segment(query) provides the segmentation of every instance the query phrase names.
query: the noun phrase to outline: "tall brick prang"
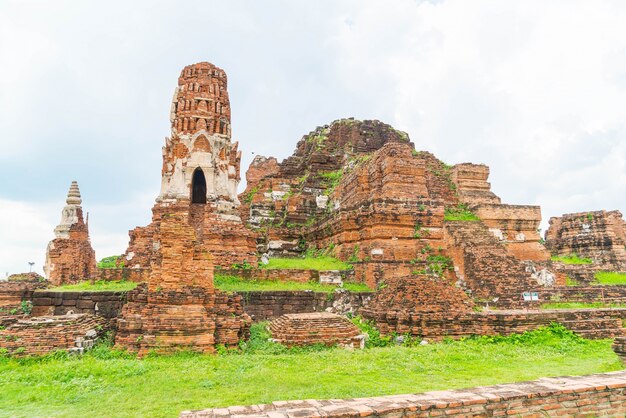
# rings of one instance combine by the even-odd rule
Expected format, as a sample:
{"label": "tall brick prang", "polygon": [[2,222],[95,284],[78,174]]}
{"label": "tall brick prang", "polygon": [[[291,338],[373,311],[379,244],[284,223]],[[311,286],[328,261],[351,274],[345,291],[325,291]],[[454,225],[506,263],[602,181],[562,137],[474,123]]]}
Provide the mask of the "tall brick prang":
{"label": "tall brick prang", "polygon": [[155,234],[164,215],[174,213],[187,214],[188,221],[195,229],[196,237],[211,254],[216,265],[227,268],[233,264],[246,261],[252,264],[256,263],[256,245],[254,234],[244,227],[237,209],[240,204],[237,194],[237,189],[240,179],[240,165],[241,153],[236,142],[231,142],[230,107],[227,89],[227,77],[223,70],[207,62],[186,66],[180,74],[172,103],[170,116],[171,126],[171,136],[166,139],[162,152],[163,158],[161,189],[153,210],[152,223],[146,227],[138,227],[130,232],[130,242],[126,254],[126,265],[132,268],[149,268],[151,259],[155,254]]}
{"label": "tall brick prang", "polygon": [[52,284],[57,285],[77,282],[94,277],[96,273],[96,265],[95,252],[91,246],[88,229],[88,225],[83,218],[83,213],[81,205],[82,201],[77,182],[72,181],[66,201],[66,205],[63,209],[61,222],[54,231],[56,237],[48,244],[44,269],[47,278]]}

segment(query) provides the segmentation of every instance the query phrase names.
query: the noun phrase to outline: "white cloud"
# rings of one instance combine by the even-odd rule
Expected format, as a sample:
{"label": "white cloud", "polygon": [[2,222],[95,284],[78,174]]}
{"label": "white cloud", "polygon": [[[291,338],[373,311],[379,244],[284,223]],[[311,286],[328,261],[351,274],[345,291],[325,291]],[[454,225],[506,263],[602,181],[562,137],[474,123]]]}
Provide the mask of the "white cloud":
{"label": "white cloud", "polygon": [[[169,102],[181,67],[205,59],[228,71],[234,135],[244,153],[242,173],[255,153],[287,157],[302,134],[340,117],[377,118],[408,132],[418,148],[429,150],[448,163],[469,161],[490,164],[493,190],[508,203],[542,204],[544,218],[568,212],[605,208],[626,210],[626,125],[626,30],[626,3],[617,1],[432,1],[323,1],[312,3],[284,1],[188,2],[184,8],[174,1],[100,2],[65,1],[48,2],[6,1],[0,4],[0,124],[2,151],[0,155],[0,199],[11,204],[2,208],[5,218],[35,217],[16,230],[13,224],[0,237],[2,269],[7,259],[42,259],[70,180],[78,179],[91,220],[92,240],[99,257],[122,252],[127,241],[127,231],[137,225],[146,225],[159,183],[160,149],[169,130]],[[12,247],[21,234],[33,236]]]}

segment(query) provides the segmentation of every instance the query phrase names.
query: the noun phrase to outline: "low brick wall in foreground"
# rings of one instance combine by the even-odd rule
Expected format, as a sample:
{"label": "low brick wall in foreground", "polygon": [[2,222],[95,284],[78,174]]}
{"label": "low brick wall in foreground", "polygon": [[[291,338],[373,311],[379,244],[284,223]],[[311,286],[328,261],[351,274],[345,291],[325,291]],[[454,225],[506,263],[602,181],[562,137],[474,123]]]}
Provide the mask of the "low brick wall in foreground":
{"label": "low brick wall in foreground", "polygon": [[626,370],[608,373],[571,377],[559,377],[543,378],[533,381],[463,389],[412,394],[340,400],[322,400],[280,401],[262,405],[242,406],[196,411],[184,411],[179,415],[184,418],[213,418],[230,416],[264,418],[318,417],[353,418],[370,416],[375,417],[409,417],[513,416],[522,417],[565,416],[624,416],[626,412]]}
{"label": "low brick wall in foreground", "polygon": [[84,292],[35,291],[32,297],[33,307],[32,316],[55,315],[64,315],[70,312],[76,314],[83,313],[97,315],[109,319],[116,318],[120,313],[122,307],[126,302],[126,292],[105,291],[95,292]]}

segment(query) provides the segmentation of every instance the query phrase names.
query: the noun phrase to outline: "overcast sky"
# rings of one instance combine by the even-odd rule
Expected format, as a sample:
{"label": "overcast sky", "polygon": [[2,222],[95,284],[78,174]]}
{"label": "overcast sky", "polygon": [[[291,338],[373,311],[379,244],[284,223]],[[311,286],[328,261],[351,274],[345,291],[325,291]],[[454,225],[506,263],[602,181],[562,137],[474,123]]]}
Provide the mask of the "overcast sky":
{"label": "overcast sky", "polygon": [[626,210],[626,1],[417,1],[413,0],[295,1],[50,1],[0,0],[0,274],[28,271],[28,261],[35,261],[35,269],[41,273],[47,245],[59,220],[70,181],[78,180],[89,219],[91,240],[99,258],[125,252],[129,229],[149,223],[152,206],[160,187],[161,147],[169,131],[169,106],[180,70],[187,64],[209,60],[227,72],[232,111],[232,132],[243,153],[242,174],[255,153],[286,158],[303,134],[339,118],[379,119],[409,133],[418,150],[429,150],[447,163],[474,162],[490,165],[492,189],[505,203],[542,205],[544,230],[549,217],[571,212],[605,209]]}

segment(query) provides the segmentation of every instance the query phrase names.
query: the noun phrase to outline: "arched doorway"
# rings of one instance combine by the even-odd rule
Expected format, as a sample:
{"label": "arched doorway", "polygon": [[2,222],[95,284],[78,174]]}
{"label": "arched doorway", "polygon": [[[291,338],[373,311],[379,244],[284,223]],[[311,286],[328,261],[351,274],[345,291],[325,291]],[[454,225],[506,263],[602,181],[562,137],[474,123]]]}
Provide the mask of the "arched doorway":
{"label": "arched doorway", "polygon": [[199,167],[193,172],[191,191],[191,199],[192,203],[206,204],[206,195],[207,191],[206,180],[203,172]]}

